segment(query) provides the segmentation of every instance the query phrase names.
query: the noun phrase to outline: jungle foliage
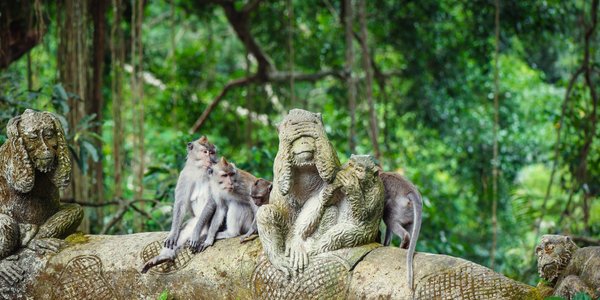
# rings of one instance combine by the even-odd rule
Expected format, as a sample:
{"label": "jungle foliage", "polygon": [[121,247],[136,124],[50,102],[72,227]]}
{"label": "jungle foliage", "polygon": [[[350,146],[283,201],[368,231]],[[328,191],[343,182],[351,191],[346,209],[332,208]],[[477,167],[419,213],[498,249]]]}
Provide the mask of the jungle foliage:
{"label": "jungle foliage", "polygon": [[[4,15],[3,25],[27,16],[26,27],[45,36],[38,45],[0,71],[0,127],[27,108],[49,110],[61,115],[78,168],[79,192],[68,191],[63,198],[87,205],[87,232],[116,234],[169,229],[174,186],[185,158],[185,143],[204,134],[217,145],[219,153],[257,176],[272,179],[272,164],[278,145],[276,125],[288,110],[295,107],[323,113],[326,130],[343,163],[353,153],[374,154],[374,140],[380,146],[382,168],[403,173],[419,187],[424,197],[424,215],[418,251],[449,254],[487,265],[494,259],[494,268],[508,276],[534,285],[537,280],[533,250],[541,233],[572,234],[581,245],[600,244],[600,152],[596,87],[600,82],[600,41],[596,26],[597,0],[499,1],[499,35],[496,41],[494,1],[385,0],[365,1],[367,44],[370,65],[364,65],[358,1],[353,2],[352,60],[347,62],[343,0],[259,1],[252,0],[90,1],[36,1],[34,7],[8,8],[13,14]],[[497,242],[494,246],[492,220],[494,166],[498,169]],[[347,78],[351,74],[357,89],[356,107],[349,105]],[[494,95],[498,95],[498,124],[494,131]],[[374,104],[374,119],[365,96],[370,89]],[[493,157],[494,139],[498,141],[498,158]],[[499,89],[494,88],[494,71],[498,71]],[[372,120],[377,128],[375,138],[369,125]],[[373,76],[372,85],[367,82],[369,71]]]}

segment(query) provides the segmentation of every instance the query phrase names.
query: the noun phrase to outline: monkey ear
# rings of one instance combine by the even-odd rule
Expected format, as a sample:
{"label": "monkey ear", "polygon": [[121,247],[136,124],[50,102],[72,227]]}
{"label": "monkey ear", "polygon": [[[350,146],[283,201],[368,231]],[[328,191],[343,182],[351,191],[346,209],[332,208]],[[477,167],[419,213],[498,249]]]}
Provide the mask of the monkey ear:
{"label": "monkey ear", "polygon": [[193,142],[188,142],[187,145],[187,150],[190,151],[193,149]]}
{"label": "monkey ear", "polygon": [[268,191],[271,192],[273,187],[273,184],[269,184]]}
{"label": "monkey ear", "polygon": [[223,156],[222,155],[220,162],[221,163],[225,165],[229,165],[229,164],[225,157]]}
{"label": "monkey ear", "polygon": [[15,139],[19,137],[18,126],[21,120],[21,119],[20,115],[9,120],[9,121],[7,125],[7,138],[10,139]]}
{"label": "monkey ear", "polygon": [[58,164],[51,177],[52,182],[59,188],[63,188],[69,185],[71,177],[71,167],[70,154],[68,149],[68,145],[66,140],[64,131],[60,122],[58,118],[54,114],[47,112],[43,112],[50,116],[53,122],[55,131],[58,138],[58,145],[57,154]]}
{"label": "monkey ear", "polygon": [[206,136],[202,135],[198,140],[198,142],[202,144],[206,144],[209,143],[209,142]]}
{"label": "monkey ear", "polygon": [[7,128],[7,134],[8,140],[6,141],[7,147],[7,151],[1,155],[7,156],[7,160],[5,166],[0,166],[4,173],[5,178],[9,186],[21,193],[25,193],[30,192],[34,185],[35,181],[35,174],[33,165],[29,157],[22,138],[19,133],[18,128],[21,118],[18,116],[9,120]]}

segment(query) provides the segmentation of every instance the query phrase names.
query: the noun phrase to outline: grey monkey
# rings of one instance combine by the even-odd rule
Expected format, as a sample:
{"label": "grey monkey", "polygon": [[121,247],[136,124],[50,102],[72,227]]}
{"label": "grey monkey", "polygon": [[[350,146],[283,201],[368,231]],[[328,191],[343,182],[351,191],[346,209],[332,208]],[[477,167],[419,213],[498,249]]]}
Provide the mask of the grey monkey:
{"label": "grey monkey", "polygon": [[402,238],[400,247],[405,249],[408,248],[407,259],[407,275],[409,287],[413,290],[413,258],[422,222],[422,198],[417,188],[408,180],[399,174],[390,172],[382,172],[380,175],[384,185],[385,204],[383,220],[386,225],[385,239],[383,244],[389,247],[392,237],[392,233],[394,233]]}

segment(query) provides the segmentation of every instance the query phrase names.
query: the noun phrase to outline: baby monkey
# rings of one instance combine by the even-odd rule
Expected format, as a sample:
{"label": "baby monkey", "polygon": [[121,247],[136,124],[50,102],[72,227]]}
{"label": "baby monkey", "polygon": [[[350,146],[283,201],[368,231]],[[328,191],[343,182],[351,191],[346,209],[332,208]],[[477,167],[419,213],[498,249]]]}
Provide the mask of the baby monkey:
{"label": "baby monkey", "polygon": [[409,287],[413,290],[413,258],[421,226],[422,216],[422,198],[417,188],[409,181],[399,174],[390,172],[381,172],[380,177],[384,183],[385,204],[383,220],[386,225],[386,229],[384,245],[389,247],[392,237],[392,232],[403,238],[399,248],[408,248],[407,259],[407,274]]}
{"label": "baby monkey", "polygon": [[[272,184],[270,181],[260,178],[254,182],[254,184],[252,187],[250,197],[251,195],[252,200],[257,208],[265,204],[269,204],[269,196],[272,189]],[[257,232],[257,222],[255,217],[254,219],[251,228],[248,232],[241,237],[240,242],[242,243],[253,240],[256,236],[252,238],[250,237]]]}

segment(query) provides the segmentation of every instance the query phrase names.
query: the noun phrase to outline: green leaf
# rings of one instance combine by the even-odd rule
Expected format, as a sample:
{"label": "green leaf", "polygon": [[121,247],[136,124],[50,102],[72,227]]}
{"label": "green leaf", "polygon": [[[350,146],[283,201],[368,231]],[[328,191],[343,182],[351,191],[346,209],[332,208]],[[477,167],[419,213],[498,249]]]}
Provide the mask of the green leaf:
{"label": "green leaf", "polygon": [[81,143],[81,145],[84,149],[85,147],[86,152],[91,155],[92,159],[94,162],[98,162],[99,160],[99,155],[98,151],[94,145],[87,141],[83,140]]}
{"label": "green leaf", "polygon": [[592,300],[592,298],[587,294],[583,292],[581,292],[577,294],[571,299],[574,300]]}
{"label": "green leaf", "polygon": [[160,300],[167,300],[169,295],[169,294],[167,289],[165,289],[159,296],[157,299]]}
{"label": "green leaf", "polygon": [[54,85],[53,90],[53,96],[57,97],[59,100],[66,101],[68,100],[68,96],[67,93],[62,85],[63,84],[57,83],[59,84]]}

